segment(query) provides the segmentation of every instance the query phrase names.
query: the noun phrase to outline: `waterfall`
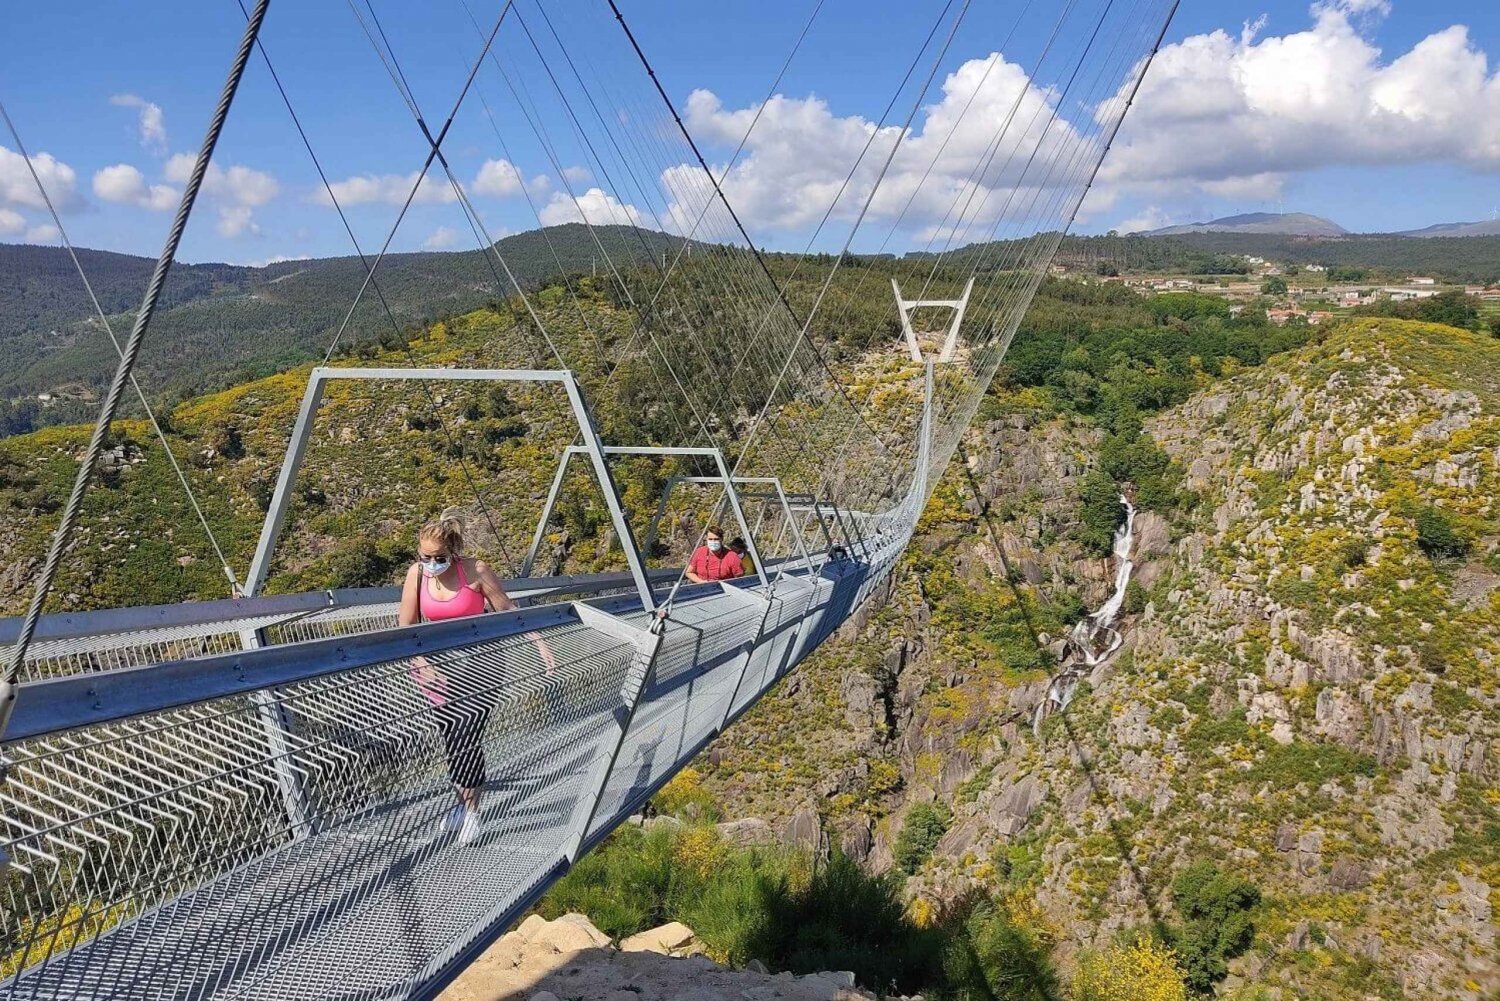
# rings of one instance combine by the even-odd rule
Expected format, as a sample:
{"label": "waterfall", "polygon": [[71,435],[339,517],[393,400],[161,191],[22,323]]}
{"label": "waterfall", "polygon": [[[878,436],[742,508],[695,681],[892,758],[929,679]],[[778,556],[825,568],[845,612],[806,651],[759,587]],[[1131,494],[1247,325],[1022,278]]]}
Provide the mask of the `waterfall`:
{"label": "waterfall", "polygon": [[1052,680],[1045,698],[1037,706],[1033,720],[1033,731],[1038,732],[1042,721],[1049,712],[1066,708],[1073,696],[1078,682],[1088,671],[1108,659],[1123,644],[1123,638],[1114,626],[1124,602],[1126,592],[1134,567],[1132,557],[1136,508],[1123,493],[1119,498],[1126,511],[1125,521],[1115,530],[1112,551],[1116,566],[1113,590],[1104,604],[1097,610],[1076,623],[1070,635],[1062,669]]}

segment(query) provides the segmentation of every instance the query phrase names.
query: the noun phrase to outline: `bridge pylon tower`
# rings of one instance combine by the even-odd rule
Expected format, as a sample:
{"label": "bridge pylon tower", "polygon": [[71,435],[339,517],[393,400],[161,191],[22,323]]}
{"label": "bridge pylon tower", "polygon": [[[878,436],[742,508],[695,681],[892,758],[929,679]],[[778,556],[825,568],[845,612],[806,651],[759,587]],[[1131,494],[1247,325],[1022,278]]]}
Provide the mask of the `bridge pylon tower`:
{"label": "bridge pylon tower", "polygon": [[[924,359],[918,338],[919,334],[914,329],[911,318],[913,310],[923,307],[938,307],[952,310],[952,315],[937,361],[943,364],[952,361],[957,345],[957,339],[974,283],[972,275],[966,283],[963,293],[957,299],[930,300],[926,299],[908,300],[903,297],[897,279],[892,278],[891,282],[911,359],[920,364]],[[933,336],[940,332],[923,331],[920,336]]]}

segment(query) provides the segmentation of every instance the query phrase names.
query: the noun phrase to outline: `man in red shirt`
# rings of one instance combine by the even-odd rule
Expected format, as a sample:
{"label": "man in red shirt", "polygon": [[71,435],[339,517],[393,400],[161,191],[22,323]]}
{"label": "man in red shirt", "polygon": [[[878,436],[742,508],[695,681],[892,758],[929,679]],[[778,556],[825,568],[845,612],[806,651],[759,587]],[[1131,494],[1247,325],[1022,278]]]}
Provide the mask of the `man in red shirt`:
{"label": "man in red shirt", "polygon": [[709,527],[706,533],[706,545],[700,547],[692,554],[686,574],[687,579],[694,583],[704,583],[735,578],[743,575],[743,566],[739,556],[725,545],[722,529],[716,525]]}

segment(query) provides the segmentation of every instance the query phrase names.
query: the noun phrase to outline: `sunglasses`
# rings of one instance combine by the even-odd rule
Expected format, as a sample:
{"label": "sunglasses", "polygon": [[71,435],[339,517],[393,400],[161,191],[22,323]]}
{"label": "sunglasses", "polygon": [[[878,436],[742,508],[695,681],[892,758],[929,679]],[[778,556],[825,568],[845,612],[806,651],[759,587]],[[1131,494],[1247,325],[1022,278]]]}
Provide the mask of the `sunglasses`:
{"label": "sunglasses", "polygon": [[417,555],[419,562],[430,563],[443,561],[449,558],[447,553],[428,554],[418,551]]}

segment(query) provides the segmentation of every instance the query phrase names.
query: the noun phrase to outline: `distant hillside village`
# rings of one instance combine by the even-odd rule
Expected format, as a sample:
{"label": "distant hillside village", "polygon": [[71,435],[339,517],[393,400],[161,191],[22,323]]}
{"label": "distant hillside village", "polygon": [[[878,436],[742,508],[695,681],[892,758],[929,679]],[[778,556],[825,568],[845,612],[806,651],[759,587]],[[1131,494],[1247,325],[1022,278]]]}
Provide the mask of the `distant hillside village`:
{"label": "distant hillside village", "polygon": [[1101,283],[1119,283],[1145,296],[1161,293],[1192,292],[1221,296],[1230,302],[1229,315],[1238,316],[1248,308],[1264,309],[1269,322],[1280,325],[1296,322],[1319,325],[1351,309],[1430,300],[1442,295],[1469,297],[1484,316],[1500,315],[1500,283],[1484,284],[1447,283],[1433,277],[1420,275],[1397,276],[1368,268],[1279,262],[1254,255],[1229,255],[1239,267],[1229,274],[1134,274],[1103,265],[1085,269],[1073,263],[1052,265],[1051,271],[1054,276]]}

